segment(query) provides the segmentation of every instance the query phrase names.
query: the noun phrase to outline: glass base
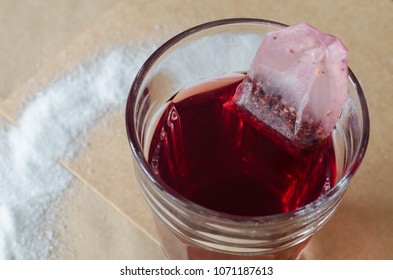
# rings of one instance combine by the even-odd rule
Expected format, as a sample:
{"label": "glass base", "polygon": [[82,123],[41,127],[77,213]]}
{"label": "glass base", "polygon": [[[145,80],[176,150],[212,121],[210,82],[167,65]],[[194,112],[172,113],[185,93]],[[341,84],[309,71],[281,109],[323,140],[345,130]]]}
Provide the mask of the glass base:
{"label": "glass base", "polygon": [[161,220],[157,217],[155,217],[155,222],[157,227],[162,249],[168,259],[177,260],[292,260],[301,259],[301,254],[308,243],[310,238],[290,248],[270,253],[269,252],[259,253],[250,253],[246,254],[238,253],[227,253],[210,249],[192,244],[182,238],[175,233]]}

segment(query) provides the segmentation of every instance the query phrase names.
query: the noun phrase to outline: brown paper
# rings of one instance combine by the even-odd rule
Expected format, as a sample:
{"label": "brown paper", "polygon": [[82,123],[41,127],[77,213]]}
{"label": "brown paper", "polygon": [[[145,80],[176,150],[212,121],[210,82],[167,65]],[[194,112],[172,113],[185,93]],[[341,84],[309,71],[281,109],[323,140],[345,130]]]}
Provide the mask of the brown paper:
{"label": "brown paper", "polygon": [[77,182],[68,188],[64,198],[64,202],[61,207],[61,216],[55,228],[60,240],[53,253],[53,258],[68,259],[160,259],[164,257],[159,245],[147,235],[128,217],[120,212],[103,198],[99,195],[95,194],[93,189],[85,185],[81,182]]}
{"label": "brown paper", "polygon": [[115,6],[121,0],[86,0],[82,1],[76,0],[59,0],[47,2],[46,0],[24,1],[2,0],[0,4],[0,94],[0,102],[11,94],[24,82],[46,64],[72,41],[111,8]]}
{"label": "brown paper", "polygon": [[[337,212],[331,220],[311,241],[301,258],[312,259],[393,259],[393,203],[393,180],[390,174],[393,168],[393,137],[391,131],[393,120],[391,113],[393,86],[392,82],[393,70],[392,58],[393,32],[393,2],[387,0],[374,2],[366,1],[303,1],[301,6],[298,1],[286,1],[285,6],[277,1],[179,1],[150,1],[128,0],[119,4],[74,42],[64,51],[0,105],[0,112],[12,122],[17,123],[27,97],[32,96],[37,89],[65,73],[81,60],[89,56],[98,48],[103,50],[115,44],[129,42],[160,43],[184,29],[209,20],[232,17],[258,17],[292,24],[305,21],[324,31],[339,36],[349,49],[349,65],[362,84],[369,106],[371,118],[371,138],[365,160],[355,177]],[[83,242],[96,242],[94,251],[87,255],[82,253],[82,249],[76,254],[58,253],[57,258],[161,258],[158,247],[153,246],[156,235],[151,216],[135,181],[131,159],[132,154],[126,140],[123,110],[116,115],[107,117],[93,128],[88,147],[71,162],[62,161],[81,183],[81,188],[91,188],[75,192],[78,203],[66,200],[69,210],[69,223],[76,225],[81,222],[80,214],[85,221]],[[126,220],[130,223],[126,225],[134,230],[126,231],[132,241],[146,244],[149,253],[144,252],[144,246],[137,247],[132,255],[124,255],[119,247],[107,254],[103,252],[110,241],[100,237],[109,233],[124,238],[124,232],[120,232]],[[109,228],[102,225],[92,211],[85,210],[83,205],[90,205],[94,200],[113,221]],[[75,242],[70,242],[71,247],[80,248],[88,245]],[[81,213],[71,210],[80,204]],[[70,230],[75,231],[76,226]]]}

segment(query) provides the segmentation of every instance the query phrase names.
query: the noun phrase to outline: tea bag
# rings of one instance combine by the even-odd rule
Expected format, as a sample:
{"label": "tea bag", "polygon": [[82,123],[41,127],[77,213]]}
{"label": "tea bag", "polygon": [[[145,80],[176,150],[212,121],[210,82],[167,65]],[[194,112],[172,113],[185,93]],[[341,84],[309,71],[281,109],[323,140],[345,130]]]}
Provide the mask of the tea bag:
{"label": "tea bag", "polygon": [[338,38],[321,32],[306,23],[302,23],[266,34],[260,47],[243,82],[239,86],[232,102],[258,120],[269,126],[301,148],[306,148],[318,143],[327,137],[337,122],[349,94],[348,83],[347,49]]}

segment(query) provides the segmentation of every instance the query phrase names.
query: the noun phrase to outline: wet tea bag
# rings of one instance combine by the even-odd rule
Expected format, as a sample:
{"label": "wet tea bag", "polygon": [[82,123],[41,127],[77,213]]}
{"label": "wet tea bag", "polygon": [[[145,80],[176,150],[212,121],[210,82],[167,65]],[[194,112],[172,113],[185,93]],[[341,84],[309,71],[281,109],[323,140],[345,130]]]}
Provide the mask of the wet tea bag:
{"label": "wet tea bag", "polygon": [[316,144],[327,137],[335,125],[339,117],[349,95],[348,80],[347,49],[338,38],[321,32],[308,24],[302,23],[266,34],[262,43],[255,57],[244,81],[240,84],[234,97],[234,103],[253,118],[263,122],[288,139],[296,146],[300,148],[306,148]]}

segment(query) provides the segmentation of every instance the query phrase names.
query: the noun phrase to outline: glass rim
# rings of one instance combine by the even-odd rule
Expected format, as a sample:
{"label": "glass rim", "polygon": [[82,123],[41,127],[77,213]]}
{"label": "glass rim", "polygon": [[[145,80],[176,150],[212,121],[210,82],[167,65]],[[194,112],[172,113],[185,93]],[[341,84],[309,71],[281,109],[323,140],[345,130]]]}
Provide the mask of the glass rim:
{"label": "glass rim", "polygon": [[133,82],[127,99],[125,119],[127,135],[131,149],[141,169],[148,178],[158,189],[161,195],[180,206],[197,214],[213,220],[219,219],[223,221],[246,224],[264,223],[268,223],[286,220],[290,217],[301,217],[308,214],[313,210],[331,200],[345,190],[348,182],[357,170],[364,157],[368,145],[370,125],[368,109],[364,93],[359,82],[348,65],[348,77],[355,89],[361,106],[363,125],[363,131],[358,151],[351,161],[346,171],[335,185],[321,196],[315,200],[295,210],[278,214],[259,216],[243,216],[224,213],[201,206],[185,198],[173,190],[171,186],[154,174],[150,165],[144,155],[142,147],[139,143],[134,122],[135,112],[134,108],[137,98],[137,94],[144,78],[159,57],[177,43],[186,38],[192,35],[207,29],[228,25],[245,24],[253,24],[276,27],[278,28],[287,27],[288,25],[278,22],[269,20],[254,18],[228,18],[207,22],[188,29],[176,35],[157,48],[144,63],[136,75]]}

